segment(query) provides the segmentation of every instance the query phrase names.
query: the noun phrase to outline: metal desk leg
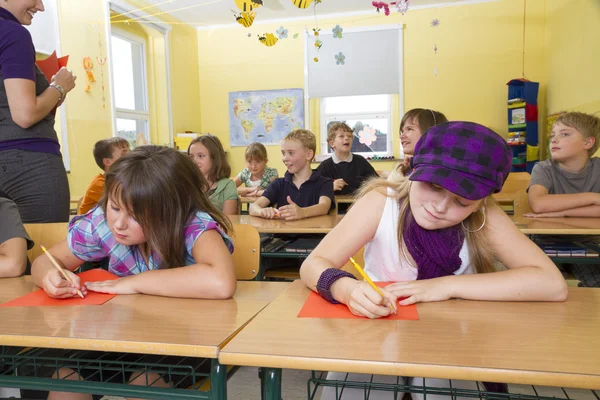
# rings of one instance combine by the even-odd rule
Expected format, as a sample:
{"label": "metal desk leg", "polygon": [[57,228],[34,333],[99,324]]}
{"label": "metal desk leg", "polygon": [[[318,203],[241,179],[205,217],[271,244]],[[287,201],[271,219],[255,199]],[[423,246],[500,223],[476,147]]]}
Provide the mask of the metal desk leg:
{"label": "metal desk leg", "polygon": [[260,386],[263,388],[262,399],[265,400],[281,400],[282,386],[282,369],[278,368],[262,368],[263,377],[262,375],[263,385]]}
{"label": "metal desk leg", "polygon": [[210,386],[211,400],[227,400],[227,370],[226,366],[220,364],[218,359],[211,359]]}

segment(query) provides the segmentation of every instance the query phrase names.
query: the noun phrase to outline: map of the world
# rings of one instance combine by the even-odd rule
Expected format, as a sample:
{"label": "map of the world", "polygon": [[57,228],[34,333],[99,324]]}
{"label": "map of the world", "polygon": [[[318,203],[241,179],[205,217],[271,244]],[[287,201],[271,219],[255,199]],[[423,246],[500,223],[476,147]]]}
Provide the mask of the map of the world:
{"label": "map of the world", "polygon": [[280,90],[229,92],[230,146],[246,146],[253,142],[259,142],[266,145],[279,143],[291,130],[304,128],[304,106],[302,89],[286,89]]}

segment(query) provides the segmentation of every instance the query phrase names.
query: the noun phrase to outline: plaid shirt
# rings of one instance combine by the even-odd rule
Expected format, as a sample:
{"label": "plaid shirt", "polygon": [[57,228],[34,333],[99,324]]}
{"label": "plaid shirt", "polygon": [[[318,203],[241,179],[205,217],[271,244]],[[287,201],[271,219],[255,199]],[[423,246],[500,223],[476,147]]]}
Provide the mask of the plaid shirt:
{"label": "plaid shirt", "polygon": [[[273,168],[265,167],[259,185],[260,189],[266,189],[271,183],[274,179],[278,177],[278,173],[277,169]],[[237,177],[239,178],[242,183],[246,185],[246,187],[251,187],[252,185],[251,177],[251,173],[248,168],[246,168],[240,172]]]}
{"label": "plaid shirt", "polygon": [[[109,257],[109,271],[121,277],[158,269],[161,262],[158,255],[152,252],[147,266],[138,246],[129,246],[118,243],[107,225],[103,209],[99,205],[84,215],[74,217],[69,224],[67,240],[71,251],[75,256],[84,261],[97,261]],[[218,226],[208,213],[197,212],[184,227],[184,231],[186,252],[185,257],[187,265],[196,264],[191,252],[196,240],[204,231],[214,229],[220,233],[230,252],[233,252],[233,242]]]}

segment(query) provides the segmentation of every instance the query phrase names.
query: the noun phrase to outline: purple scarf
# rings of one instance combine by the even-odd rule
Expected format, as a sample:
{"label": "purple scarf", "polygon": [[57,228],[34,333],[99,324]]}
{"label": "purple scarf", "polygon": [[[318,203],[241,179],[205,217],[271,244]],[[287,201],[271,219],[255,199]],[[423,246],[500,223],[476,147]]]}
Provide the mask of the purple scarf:
{"label": "purple scarf", "polygon": [[[409,208],[404,223],[404,227],[402,235],[407,249],[416,263],[418,272],[417,280],[428,279],[451,275],[460,268],[462,262],[459,256],[465,237],[464,231],[458,226],[437,230],[426,230],[416,223]],[[506,383],[483,382],[486,390],[499,393],[508,393],[508,389]]]}
{"label": "purple scarf", "polygon": [[459,254],[464,242],[465,236],[464,232],[459,225],[443,229],[435,230],[428,230],[423,228],[415,221],[409,208],[404,222],[403,237],[406,248],[416,263],[418,273],[417,280],[428,279],[451,275],[461,267],[461,261]]}

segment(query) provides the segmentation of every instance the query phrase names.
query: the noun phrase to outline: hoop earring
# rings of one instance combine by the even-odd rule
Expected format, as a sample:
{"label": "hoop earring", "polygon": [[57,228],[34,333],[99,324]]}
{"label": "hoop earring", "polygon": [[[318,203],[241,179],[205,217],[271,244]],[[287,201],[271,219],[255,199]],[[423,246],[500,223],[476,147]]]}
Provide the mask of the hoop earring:
{"label": "hoop earring", "polygon": [[474,233],[479,231],[484,227],[486,222],[486,217],[485,206],[484,204],[480,210],[483,212],[483,222],[481,226],[478,229],[474,230],[469,230],[465,227],[464,222],[465,221],[461,221],[461,225],[463,229],[464,230],[469,233]]}

